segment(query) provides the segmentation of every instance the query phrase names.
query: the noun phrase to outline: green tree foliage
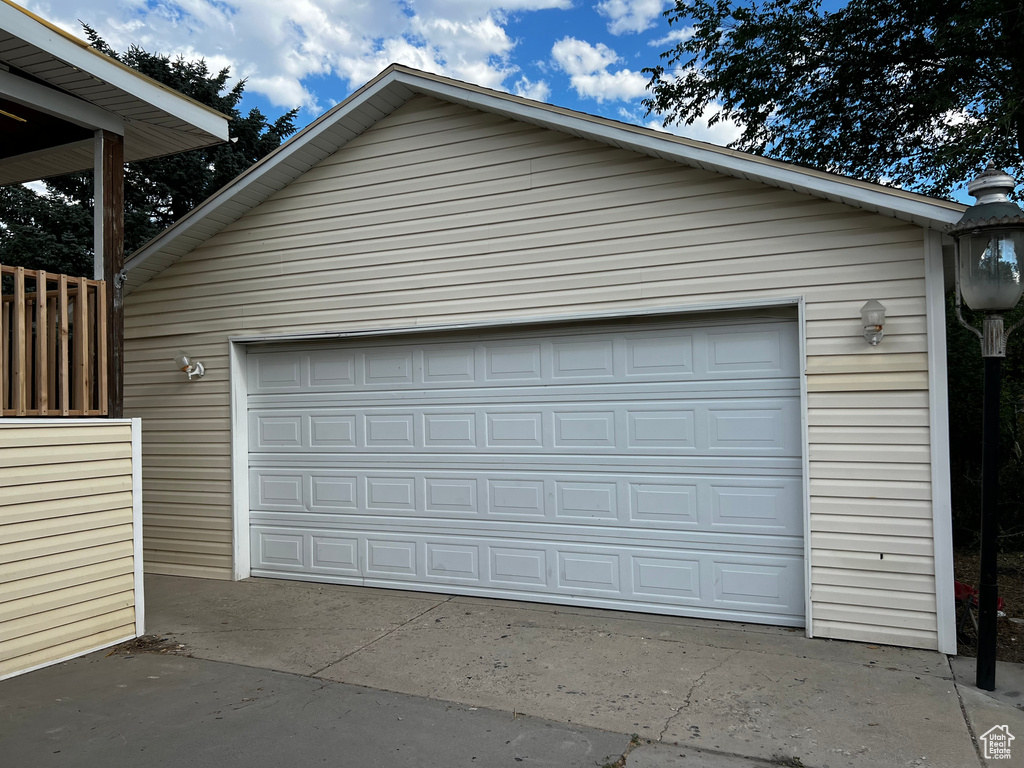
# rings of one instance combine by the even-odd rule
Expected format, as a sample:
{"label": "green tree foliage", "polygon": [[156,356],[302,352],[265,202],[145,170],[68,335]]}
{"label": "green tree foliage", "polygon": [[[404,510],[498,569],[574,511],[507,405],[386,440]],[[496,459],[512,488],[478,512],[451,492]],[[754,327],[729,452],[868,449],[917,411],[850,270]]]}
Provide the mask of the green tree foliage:
{"label": "green tree foliage", "polygon": [[49,200],[21,185],[0,188],[0,263],[67,274],[92,276],[93,225],[91,199],[86,202],[70,200]]}
{"label": "green tree foliage", "polygon": [[[644,70],[651,76],[648,109],[666,115],[666,123],[690,124],[709,115],[711,123],[734,120],[743,132],[732,147],[800,164],[942,196],[975,176],[990,160],[1020,178],[1024,175],[1024,5],[1020,0],[850,0],[841,8],[826,12],[820,0],[678,0],[666,14],[670,23],[689,29],[683,40],[662,55],[663,65]],[[982,364],[978,339],[956,322],[950,296],[947,323],[954,541],[964,546],[976,543],[980,512]],[[1010,338],[1004,370],[1001,410],[1001,470],[1000,517],[1003,546],[1024,547],[1024,332],[1023,328]]]}
{"label": "green tree foliage", "polygon": [[692,34],[662,54],[663,64],[643,71],[651,76],[648,109],[666,116],[666,123],[692,124],[710,110],[710,123],[733,119],[743,131],[734,148],[805,165],[942,196],[971,178],[990,160],[1020,177],[1024,169],[1024,5],[1020,0],[851,0],[837,11],[825,11],[820,0],[678,0],[665,14],[670,23],[692,28]]}
{"label": "green tree foliage", "polygon": [[[296,109],[271,122],[255,107],[243,115],[238,108],[246,85],[241,80],[228,89],[229,69],[211,72],[203,59],[192,61],[150,53],[133,46],[124,55],[113,50],[92,28],[83,25],[93,47],[130,67],[230,117],[228,143],[161,158],[131,163],[125,168],[125,253],[130,254],[276,147],[295,130]],[[38,195],[21,185],[0,188],[0,262],[75,275],[92,275],[93,243],[93,174],[89,172],[46,179],[47,195]]]}

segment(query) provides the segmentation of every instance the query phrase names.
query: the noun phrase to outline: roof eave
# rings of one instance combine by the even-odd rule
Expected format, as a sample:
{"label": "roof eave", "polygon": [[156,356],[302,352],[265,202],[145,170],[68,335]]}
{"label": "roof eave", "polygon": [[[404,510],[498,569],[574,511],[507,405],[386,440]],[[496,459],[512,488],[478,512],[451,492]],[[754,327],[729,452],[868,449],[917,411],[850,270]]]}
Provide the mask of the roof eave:
{"label": "roof eave", "polygon": [[227,117],[219,112],[161,84],[92,48],[88,43],[72,36],[49,22],[7,0],[0,0],[0,28],[40,50],[112,86],[147,102],[183,124],[182,129],[200,132],[207,135],[199,139],[199,146],[226,141],[228,137]]}
{"label": "roof eave", "polygon": [[[302,152],[304,147],[332,132],[349,135],[341,140],[335,135],[331,143],[335,151],[368,127],[360,117],[367,113],[372,124],[415,94],[426,95],[638,152],[843,203],[915,223],[920,226],[940,230],[959,219],[966,206],[960,204],[796,166],[649,129],[589,115],[433,75],[393,64],[364,86],[198,206],[172,226],[137,250],[127,262],[129,291],[145,282],[167,265],[145,266],[248,186],[268,176],[279,163]],[[301,166],[292,170],[290,178],[280,177],[271,187],[278,190],[302,173]],[[166,255],[161,261],[174,262],[180,255]]]}
{"label": "roof eave", "polygon": [[588,115],[468,84],[455,84],[445,78],[396,66],[396,80],[418,93],[460,103],[490,112],[508,113],[513,116],[580,136],[699,167],[855,205],[933,228],[939,228],[957,220],[965,209],[964,205],[834,174],[799,167],[792,164],[760,157],[715,145],[609,119]]}

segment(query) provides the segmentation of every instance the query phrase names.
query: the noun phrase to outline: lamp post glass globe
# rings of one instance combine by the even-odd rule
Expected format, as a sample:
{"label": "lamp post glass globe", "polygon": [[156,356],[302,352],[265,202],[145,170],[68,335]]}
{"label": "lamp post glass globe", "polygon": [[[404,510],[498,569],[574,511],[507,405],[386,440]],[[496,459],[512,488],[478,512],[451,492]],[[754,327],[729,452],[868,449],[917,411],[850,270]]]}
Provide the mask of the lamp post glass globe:
{"label": "lamp post glass globe", "polygon": [[977,203],[965,211],[958,222],[947,230],[956,239],[957,267],[957,286],[961,297],[972,310],[983,312],[1007,312],[1015,306],[1022,296],[1024,265],[1024,212],[1008,198],[1016,186],[1016,181],[1006,173],[991,165],[968,185],[969,193],[977,199]]}
{"label": "lamp post glass globe", "polygon": [[959,274],[962,298],[971,309],[977,311],[1008,311],[1015,307],[1024,292],[1022,277],[1024,270],[1024,229],[985,228],[967,232],[959,236],[960,265]]}

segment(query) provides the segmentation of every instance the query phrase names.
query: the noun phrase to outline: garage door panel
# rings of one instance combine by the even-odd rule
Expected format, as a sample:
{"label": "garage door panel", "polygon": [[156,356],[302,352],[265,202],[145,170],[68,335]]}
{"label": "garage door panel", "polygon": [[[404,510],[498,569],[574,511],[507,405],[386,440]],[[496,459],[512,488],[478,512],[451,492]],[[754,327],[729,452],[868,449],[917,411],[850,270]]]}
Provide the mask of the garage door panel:
{"label": "garage door panel", "polygon": [[359,443],[351,448],[356,451],[390,452],[402,449],[423,450],[422,441],[417,439],[416,428],[416,414],[411,412],[390,412],[361,414],[362,426]]}
{"label": "garage door panel", "polygon": [[412,401],[389,407],[312,408],[306,412],[256,408],[250,412],[250,452],[296,453],[419,454],[429,453],[552,454],[624,454],[740,456],[768,455],[799,457],[798,405],[793,398],[776,398],[663,401],[654,406],[646,402],[606,402],[603,408],[582,404],[489,404],[456,409],[449,405],[425,405]]}
{"label": "garage door panel", "polygon": [[545,491],[545,481],[531,476],[516,476],[508,474],[503,477],[485,479],[486,495],[486,504],[481,511],[500,518],[516,519],[524,516],[535,519],[545,517],[545,499],[554,497]]}
{"label": "garage door panel", "polygon": [[730,320],[701,327],[657,322],[498,333],[265,349],[248,353],[249,491],[253,574],[439,591],[797,625],[803,622],[803,496],[796,325],[786,321],[742,322]]}
{"label": "garage door panel", "polygon": [[369,387],[385,385],[389,390],[401,388],[401,385],[411,385],[416,383],[414,364],[415,350],[394,350],[377,352],[363,352],[360,369],[362,376],[359,384]]}
{"label": "garage door panel", "polygon": [[763,401],[746,400],[703,405],[698,408],[698,452],[713,456],[741,456],[746,458],[759,455],[800,456],[799,403],[793,399],[781,400]]}
{"label": "garage door panel", "polygon": [[795,347],[791,342],[792,325],[785,327],[778,327],[749,330],[722,329],[708,332],[706,337],[707,349],[706,373],[713,377],[731,378],[741,376],[753,376],[757,377],[794,375],[794,358],[790,353]]}
{"label": "garage door panel", "polygon": [[264,355],[249,361],[249,386],[255,391],[262,391],[278,393],[285,392],[298,392],[302,390],[304,382],[305,362],[302,355],[291,353],[287,354]]}
{"label": "garage door panel", "polygon": [[[358,475],[345,473],[329,474],[310,472],[307,476],[309,481],[302,485],[309,490],[309,500],[307,509],[314,512],[321,511],[333,513],[350,511],[354,512],[358,510],[359,485],[361,481]],[[262,506],[264,502],[261,497],[258,503]]]}
{"label": "garage door panel", "polygon": [[254,527],[287,534],[313,529],[344,535],[352,531],[366,529],[404,536],[447,536],[488,538],[497,536],[525,543],[548,542],[610,546],[619,544],[642,547],[669,547],[681,551],[695,548],[716,549],[729,554],[769,555],[780,554],[801,556],[803,550],[801,538],[796,536],[738,537],[733,532],[690,530],[655,530],[637,526],[591,525],[582,527],[565,520],[551,522],[529,530],[513,520],[461,521],[454,525],[452,520],[426,520],[402,515],[351,515],[342,523],[329,515],[295,514],[283,524],[280,519],[265,513],[253,513],[251,522]]}
{"label": "garage door panel", "polygon": [[413,461],[396,461],[394,456],[365,453],[254,453],[250,456],[250,466],[264,468],[314,467],[335,469],[410,466],[426,470],[455,467],[459,470],[473,470],[492,468],[500,470],[519,469],[526,471],[544,470],[587,471],[601,473],[624,470],[675,475],[680,473],[713,475],[730,474],[735,475],[792,474],[800,472],[800,460],[796,458],[765,456],[660,456],[655,454],[625,455],[559,455],[522,453],[511,456],[482,453],[418,453]]}
{"label": "garage door panel", "polygon": [[476,514],[480,507],[478,500],[478,488],[481,482],[478,478],[441,476],[439,477],[424,477],[424,498],[423,507],[424,511],[433,515],[458,514]]}
{"label": "garage door panel", "polygon": [[425,546],[425,577],[444,582],[456,581],[461,582],[478,582],[480,578],[480,556],[481,546],[477,544],[426,541]]}
{"label": "garage door panel", "polygon": [[339,389],[352,387],[355,383],[355,360],[354,355],[343,351],[329,351],[318,352],[314,351],[302,356],[290,356],[301,370],[305,371],[307,388],[314,391],[335,391]]}
{"label": "garage door panel", "polygon": [[495,468],[482,472],[376,470],[377,471],[250,469],[251,514],[281,515],[283,520],[296,520],[295,514],[320,513],[336,516],[338,525],[344,526],[351,515],[424,519],[442,522],[446,520],[517,521],[524,525],[569,522],[575,525],[614,526],[653,530],[701,530],[769,536],[801,536],[800,498],[802,485],[798,477],[780,475],[765,477],[674,475],[670,477],[655,475],[574,473],[570,471],[524,472]]}
{"label": "garage door panel", "polygon": [[285,512],[289,511],[302,512],[311,509],[311,505],[307,503],[305,495],[306,477],[303,473],[281,472],[261,472],[255,469],[251,474],[250,497],[255,500],[254,509],[265,509]]}
{"label": "garage door panel", "polygon": [[308,436],[303,447],[310,450],[336,451],[344,448],[352,449],[358,446],[358,420],[355,414],[343,413],[341,414],[312,414],[308,416],[306,435]]}
{"label": "garage door panel", "polygon": [[296,413],[280,412],[263,414],[253,413],[249,414],[249,437],[250,451],[272,451],[277,452],[285,449],[306,450],[309,445],[308,436],[303,434],[306,421],[305,417]]}
{"label": "garage door panel", "polygon": [[396,404],[439,405],[450,407],[452,402],[464,405],[469,395],[475,402],[520,404],[526,401],[540,403],[574,403],[642,400],[646,402],[683,399],[689,401],[747,398],[771,398],[799,396],[799,389],[792,379],[751,379],[731,379],[725,389],[715,381],[650,381],[617,381],[593,382],[584,386],[554,383],[528,386],[454,387],[416,388],[412,390],[391,390],[313,391],[307,387],[297,392],[286,392],[287,398],[282,400],[280,393],[249,391],[248,396],[249,405],[254,408],[280,408],[284,403],[289,411],[304,410],[310,407],[347,409],[351,412],[370,405],[390,407]]}
{"label": "garage door panel", "polygon": [[780,562],[759,562],[747,559],[730,558],[713,562],[714,602],[719,605],[732,606],[742,610],[785,611],[794,599],[794,585],[798,582],[791,565]]}
{"label": "garage door panel", "polygon": [[361,573],[359,557],[359,538],[351,535],[344,535],[334,532],[309,533],[310,556],[309,570],[333,574],[339,576],[361,577]]}
{"label": "garage door panel", "polygon": [[681,334],[676,332],[653,331],[643,334],[625,334],[624,341],[626,349],[625,372],[628,377],[659,380],[684,381],[696,379],[694,364],[694,334]]}
{"label": "garage door panel", "polygon": [[710,550],[602,544],[567,544],[490,537],[379,532],[364,527],[339,536],[337,532],[314,529],[284,536],[256,525],[253,529],[253,574],[259,576],[291,575],[300,557],[304,573],[326,582],[363,584],[403,589],[442,590],[453,587],[462,593],[536,600],[572,602],[578,598],[591,598],[606,606],[629,610],[653,609],[665,614],[722,616],[726,611],[733,619],[802,625],[802,556],[724,554]]}
{"label": "garage door panel", "polygon": [[458,384],[486,387],[497,386],[602,383],[610,380],[696,382],[726,378],[743,379],[793,378],[799,374],[795,324],[788,322],[759,323],[757,328],[725,325],[714,329],[685,328],[624,331],[612,334],[559,333],[556,338],[481,339],[462,343],[435,343],[416,347],[405,340],[381,341],[369,347],[319,351],[313,354],[297,349],[261,353],[259,360],[249,360],[249,394],[276,393],[323,387],[338,392],[350,391],[446,388]]}

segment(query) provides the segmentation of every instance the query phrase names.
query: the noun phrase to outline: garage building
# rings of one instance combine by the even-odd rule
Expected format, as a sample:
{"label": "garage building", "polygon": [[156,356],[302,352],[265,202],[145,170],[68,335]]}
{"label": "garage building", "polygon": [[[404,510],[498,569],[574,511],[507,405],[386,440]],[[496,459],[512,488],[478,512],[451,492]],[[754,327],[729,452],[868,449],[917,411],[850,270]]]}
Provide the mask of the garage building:
{"label": "garage building", "polygon": [[[129,260],[126,308],[126,414],[143,417],[145,562],[150,572],[216,578],[270,577],[464,594],[805,627],[808,635],[955,651],[945,374],[943,227],[959,218],[964,206],[757,157],[516,97],[394,65],[141,249]],[[860,308],[872,298],[886,307],[885,336],[876,346],[866,342]],[[206,377],[188,381],[170,362],[181,351],[205,364]]]}

